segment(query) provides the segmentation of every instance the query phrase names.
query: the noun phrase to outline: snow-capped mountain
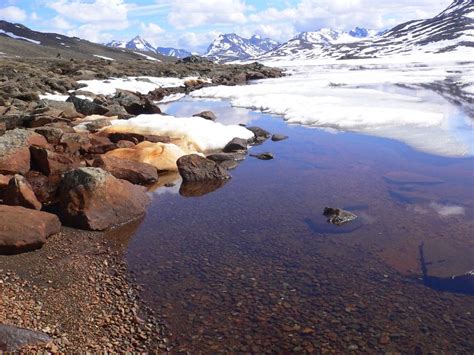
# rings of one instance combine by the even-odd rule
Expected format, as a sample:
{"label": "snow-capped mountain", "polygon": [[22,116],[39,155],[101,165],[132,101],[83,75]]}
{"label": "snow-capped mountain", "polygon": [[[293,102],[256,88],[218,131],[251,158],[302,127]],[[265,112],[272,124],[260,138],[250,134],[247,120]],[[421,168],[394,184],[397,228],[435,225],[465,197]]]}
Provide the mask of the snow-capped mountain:
{"label": "snow-capped mountain", "polygon": [[240,36],[234,33],[229,34],[224,34],[220,35],[212,42],[204,56],[215,61],[222,62],[236,60],[242,60],[254,58],[278,46],[277,42],[270,39],[263,39],[258,36],[254,36],[249,39]]}
{"label": "snow-capped mountain", "polygon": [[276,60],[284,58],[286,60],[320,58],[336,58],[340,59],[377,57],[398,54],[427,53],[438,53],[474,47],[474,0],[455,0],[448,8],[431,19],[410,21],[399,25],[383,33],[377,33],[361,28],[357,28],[348,32],[325,29],[315,32],[306,32],[299,35],[258,58],[260,60]]}
{"label": "snow-capped mountain", "polygon": [[155,47],[147,41],[139,36],[137,36],[128,42],[114,40],[106,44],[106,46],[116,48],[120,48],[127,49],[135,51],[139,51],[150,52],[178,58],[183,58],[187,57],[191,55],[191,53],[183,49],[179,49],[167,47]]}

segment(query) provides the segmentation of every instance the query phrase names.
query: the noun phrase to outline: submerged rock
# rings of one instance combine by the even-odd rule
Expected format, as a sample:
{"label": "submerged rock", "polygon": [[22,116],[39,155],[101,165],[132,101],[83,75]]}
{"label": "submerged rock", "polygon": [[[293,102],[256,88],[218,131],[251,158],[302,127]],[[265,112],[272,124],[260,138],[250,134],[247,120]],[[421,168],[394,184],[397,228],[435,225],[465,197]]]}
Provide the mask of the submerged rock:
{"label": "submerged rock", "polygon": [[340,226],[350,222],[353,221],[358,218],[356,215],[348,211],[343,210],[338,208],[325,207],[323,214],[328,218],[328,222],[335,225]]}
{"label": "submerged rock", "polygon": [[99,168],[80,168],[65,173],[60,188],[60,213],[65,222],[75,227],[93,230],[104,230],[114,226],[129,222],[144,215],[149,199],[144,188],[116,178],[111,174]]}
{"label": "submerged rock", "polygon": [[205,181],[187,182],[181,184],[179,192],[181,196],[188,197],[200,197],[213,192],[224,186],[228,180],[209,180]]}
{"label": "submerged rock", "polygon": [[[59,232],[61,227],[61,224],[57,216],[52,214],[18,206],[10,206],[0,205],[0,253],[5,254],[15,254],[40,248],[46,241],[48,237]],[[2,339],[0,335],[0,344]]]}
{"label": "submerged rock", "polygon": [[207,158],[220,163],[226,161],[241,161],[245,160],[247,154],[238,152],[227,153],[223,152],[225,153],[218,153],[212,154],[207,156]]}
{"label": "submerged rock", "polygon": [[214,180],[225,180],[230,178],[230,176],[224,168],[214,161],[195,154],[180,157],[177,162],[178,170],[185,183],[192,182]]}
{"label": "submerged rock", "polygon": [[215,121],[217,118],[215,114],[211,111],[204,111],[197,114],[194,114],[193,117],[200,117],[208,120]]}
{"label": "submerged rock", "polygon": [[52,340],[47,334],[40,332],[12,326],[0,324],[0,351],[15,352],[28,345],[33,345],[44,344],[48,343]]}
{"label": "submerged rock", "polygon": [[254,154],[250,154],[251,157],[254,157],[261,160],[270,160],[274,159],[274,155],[272,153],[268,152],[263,152],[265,153]]}
{"label": "submerged rock", "polygon": [[272,141],[276,142],[288,139],[288,136],[280,134],[273,134],[271,138]]}

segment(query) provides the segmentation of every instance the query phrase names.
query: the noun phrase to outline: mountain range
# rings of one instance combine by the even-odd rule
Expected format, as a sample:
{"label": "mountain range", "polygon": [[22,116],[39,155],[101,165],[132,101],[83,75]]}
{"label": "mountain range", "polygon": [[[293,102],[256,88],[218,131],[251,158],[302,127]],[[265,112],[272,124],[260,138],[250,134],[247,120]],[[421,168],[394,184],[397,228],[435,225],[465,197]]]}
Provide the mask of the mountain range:
{"label": "mountain range", "polygon": [[[203,56],[216,62],[286,60],[328,58],[340,59],[381,57],[385,56],[422,53],[439,53],[474,48],[474,0],[455,0],[450,6],[433,18],[406,22],[382,33],[360,27],[347,31],[324,28],[313,32],[303,32],[286,42],[281,44],[273,40],[256,36],[245,38],[233,33],[220,35],[210,44]],[[78,38],[52,33],[45,33],[32,30],[20,24],[15,24],[0,20],[0,56],[51,57],[61,56],[65,57],[89,59],[93,57],[114,60],[174,60],[192,55],[189,51],[175,48],[155,47],[138,35],[128,42],[120,41],[113,41],[104,45],[97,44]]]}
{"label": "mountain range", "polygon": [[155,47],[147,41],[138,35],[128,42],[122,41],[117,41],[115,40],[105,44],[107,47],[118,48],[125,48],[134,51],[149,52],[159,54],[166,56],[173,57],[181,59],[192,55],[192,53],[183,49],[179,49],[167,47]]}

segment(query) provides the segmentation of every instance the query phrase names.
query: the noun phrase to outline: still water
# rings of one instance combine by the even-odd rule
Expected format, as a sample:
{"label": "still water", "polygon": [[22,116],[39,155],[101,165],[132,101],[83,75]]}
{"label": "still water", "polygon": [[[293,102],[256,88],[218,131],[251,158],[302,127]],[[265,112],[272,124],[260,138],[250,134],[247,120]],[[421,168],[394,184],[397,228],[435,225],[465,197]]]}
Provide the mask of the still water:
{"label": "still water", "polygon": [[[251,149],[252,153],[273,152],[275,160],[263,161],[249,157],[231,172],[233,178],[220,188],[207,186],[195,187],[192,194],[205,194],[199,197],[185,197],[179,194],[179,178],[174,187],[161,187],[153,192],[153,202],[144,221],[128,244],[127,259],[130,273],[143,287],[142,298],[168,321],[172,334],[171,339],[175,351],[204,352],[370,352],[401,351],[411,353],[438,351],[467,353],[474,351],[474,287],[472,277],[463,275],[474,269],[474,158],[445,158],[418,152],[400,142],[357,134],[334,132],[289,125],[279,118],[230,107],[227,102],[186,99],[163,108],[166,113],[184,117],[209,108],[216,113],[220,122],[256,125],[271,132],[288,135],[290,139],[279,142],[268,141]],[[328,224],[322,214],[325,206],[340,207],[356,213],[359,219],[341,228]],[[175,180],[177,176],[164,176],[161,185]]]}

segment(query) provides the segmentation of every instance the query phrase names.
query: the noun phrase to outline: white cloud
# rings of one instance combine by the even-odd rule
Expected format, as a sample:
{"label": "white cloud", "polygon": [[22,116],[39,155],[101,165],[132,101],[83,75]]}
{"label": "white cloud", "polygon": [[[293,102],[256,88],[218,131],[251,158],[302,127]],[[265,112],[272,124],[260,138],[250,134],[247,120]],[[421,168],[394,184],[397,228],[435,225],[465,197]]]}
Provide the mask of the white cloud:
{"label": "white cloud", "polygon": [[59,29],[64,30],[73,28],[73,26],[67,21],[63,18],[59,16],[56,16],[51,20],[50,25],[55,29]]}
{"label": "white cloud", "polygon": [[94,23],[109,22],[118,23],[123,21],[127,21],[128,8],[123,0],[95,0],[91,2],[82,0],[57,0],[49,3],[48,6],[49,7],[65,18],[82,23]]}
{"label": "white cloud", "polygon": [[242,24],[246,22],[246,11],[252,9],[241,0],[196,0],[192,1],[186,0],[175,0],[172,5],[171,11],[168,16],[168,20],[170,24],[179,29],[183,29],[196,27],[204,25],[229,24]]}
{"label": "white cloud", "polygon": [[27,17],[27,15],[25,11],[17,7],[13,6],[7,6],[9,7],[0,8],[0,19],[5,20],[11,22],[19,22],[24,21]]}

